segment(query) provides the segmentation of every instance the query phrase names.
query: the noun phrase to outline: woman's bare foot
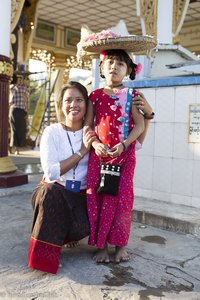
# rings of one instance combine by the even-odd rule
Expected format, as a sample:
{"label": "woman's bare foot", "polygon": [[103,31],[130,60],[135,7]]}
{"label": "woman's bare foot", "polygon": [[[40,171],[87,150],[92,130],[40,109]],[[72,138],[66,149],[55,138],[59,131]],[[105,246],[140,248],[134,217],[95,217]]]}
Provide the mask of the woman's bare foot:
{"label": "woman's bare foot", "polygon": [[126,247],[120,247],[116,246],[116,250],[115,259],[116,263],[125,262],[129,261],[130,260],[130,256],[127,252],[125,248]]}
{"label": "woman's bare foot", "polygon": [[97,263],[109,263],[110,261],[108,251],[108,247],[107,245],[102,249],[100,249],[98,250],[93,258],[93,260]]}

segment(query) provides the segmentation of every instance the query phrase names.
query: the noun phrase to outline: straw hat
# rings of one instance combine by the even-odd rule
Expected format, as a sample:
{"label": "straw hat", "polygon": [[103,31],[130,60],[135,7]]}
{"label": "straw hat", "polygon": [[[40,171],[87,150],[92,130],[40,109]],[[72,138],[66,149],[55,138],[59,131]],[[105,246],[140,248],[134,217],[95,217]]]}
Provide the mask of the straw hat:
{"label": "straw hat", "polygon": [[83,50],[87,52],[98,53],[99,53],[105,50],[114,49],[123,49],[123,50],[135,53],[142,53],[148,50],[150,50],[156,47],[157,43],[155,38],[148,36],[143,36],[131,35],[129,36],[119,37],[113,38],[109,38],[96,40],[92,40],[84,42],[82,45]]}
{"label": "straw hat", "polygon": [[79,57],[90,54],[90,53],[95,54],[100,53],[105,50],[112,49],[122,49],[128,52],[132,52],[136,54],[144,53],[156,47],[157,43],[156,37],[148,36],[130,35],[127,29],[125,22],[121,19],[118,24],[114,27],[102,31],[98,33],[94,33],[85,25],[82,26],[81,31],[81,39],[77,46],[78,50],[77,57]]}

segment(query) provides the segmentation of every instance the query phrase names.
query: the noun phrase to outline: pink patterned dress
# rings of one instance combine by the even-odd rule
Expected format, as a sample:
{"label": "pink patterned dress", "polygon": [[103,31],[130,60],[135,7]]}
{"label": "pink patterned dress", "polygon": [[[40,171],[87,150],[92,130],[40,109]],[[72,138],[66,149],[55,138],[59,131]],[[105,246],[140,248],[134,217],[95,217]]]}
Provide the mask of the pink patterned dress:
{"label": "pink patterned dress", "polygon": [[[106,242],[112,245],[119,246],[126,246],[129,238],[133,203],[134,199],[133,186],[133,178],[136,161],[135,154],[135,141],[119,156],[115,158],[106,157],[101,159],[102,161],[117,164],[123,164],[119,187],[119,191],[117,196],[107,195],[99,195],[96,191],[99,185],[100,172],[100,158],[95,153],[94,148],[91,152],[89,161],[87,181],[88,182],[87,197],[88,212],[91,229],[88,243],[95,246],[100,249],[104,248]],[[131,111],[132,99],[132,94],[135,94],[135,90],[129,88],[125,88],[111,95],[103,93],[103,89],[98,89],[91,93],[90,97],[90,101],[92,101],[95,114],[95,120],[96,132],[101,142],[111,148],[126,138],[134,126],[134,122]]]}

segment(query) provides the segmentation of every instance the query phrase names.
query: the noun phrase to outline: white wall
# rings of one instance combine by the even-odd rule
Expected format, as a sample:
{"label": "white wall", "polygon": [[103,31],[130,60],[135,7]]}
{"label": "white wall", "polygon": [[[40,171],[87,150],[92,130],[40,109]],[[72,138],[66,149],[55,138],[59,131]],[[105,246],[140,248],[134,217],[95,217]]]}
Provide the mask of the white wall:
{"label": "white wall", "polygon": [[200,208],[200,144],[188,144],[188,116],[189,104],[200,103],[200,85],[193,85],[191,86],[183,86],[151,88],[140,89],[145,95],[154,109],[155,113],[155,118],[152,123],[142,149],[137,152],[137,164],[135,174],[135,195],[180,204],[196,207]]}

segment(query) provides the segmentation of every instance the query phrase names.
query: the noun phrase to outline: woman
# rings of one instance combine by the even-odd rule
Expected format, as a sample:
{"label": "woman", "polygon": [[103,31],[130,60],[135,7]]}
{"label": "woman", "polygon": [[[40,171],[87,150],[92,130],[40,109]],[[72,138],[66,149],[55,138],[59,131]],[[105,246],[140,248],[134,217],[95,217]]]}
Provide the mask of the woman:
{"label": "woman", "polygon": [[[95,133],[87,127],[83,128],[83,120],[87,110],[88,98],[87,90],[79,82],[70,82],[62,89],[58,104],[58,110],[60,115],[64,114],[64,119],[59,123],[48,126],[44,131],[41,139],[40,150],[41,162],[44,173],[43,181],[36,189],[32,198],[32,202],[34,213],[32,232],[30,243],[28,259],[28,267],[55,274],[58,269],[62,245],[69,241],[75,241],[81,239],[89,234],[89,227],[87,215],[85,189],[86,191],[86,179],[89,151]],[[76,216],[78,216],[78,222],[76,223]]]}
{"label": "woman", "polygon": [[13,78],[12,83],[10,87],[10,96],[9,103],[10,107],[9,114],[9,119],[11,132],[10,141],[10,145],[9,147],[10,153],[14,153],[19,156],[19,149],[20,147],[24,147],[26,144],[26,122],[27,108],[27,104],[29,96],[29,90],[27,86],[20,84],[19,83],[19,77],[18,79],[16,75],[13,75]]}

